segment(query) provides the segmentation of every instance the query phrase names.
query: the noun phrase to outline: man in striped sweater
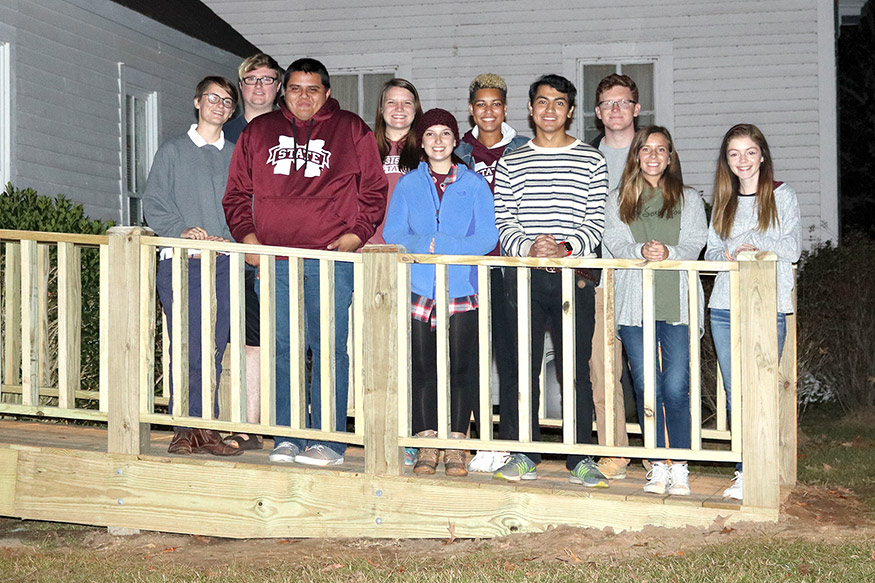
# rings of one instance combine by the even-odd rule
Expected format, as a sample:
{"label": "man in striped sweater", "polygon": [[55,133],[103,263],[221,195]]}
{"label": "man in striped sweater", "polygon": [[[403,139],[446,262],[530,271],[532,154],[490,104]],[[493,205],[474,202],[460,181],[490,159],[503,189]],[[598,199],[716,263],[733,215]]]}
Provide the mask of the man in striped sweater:
{"label": "man in striped sweater", "polygon": [[[502,250],[509,256],[549,258],[574,257],[593,258],[602,237],[608,180],[605,159],[599,151],[568,134],[566,130],[574,111],[576,88],[568,79],[557,75],[545,75],[530,85],[528,109],[535,128],[535,139],[501,158],[496,171],[495,194],[495,214]],[[561,269],[536,268],[531,270],[531,364],[532,372],[531,425],[532,441],[540,441],[538,417],[540,390],[538,383],[543,355],[545,330],[551,332],[561,361],[561,324],[562,310]],[[597,275],[579,268],[575,274],[575,411],[578,443],[592,443],[593,400],[589,369],[594,321],[594,294]],[[571,455],[565,465],[571,472],[570,482],[590,487],[607,487],[608,483],[591,456]],[[536,465],[540,460],[540,453],[514,453],[507,464],[495,472],[494,478],[512,481],[537,479]],[[501,421],[499,431],[500,439],[519,440],[519,394],[501,394],[500,399]],[[505,298],[512,307],[517,307],[516,272],[508,270]]]}

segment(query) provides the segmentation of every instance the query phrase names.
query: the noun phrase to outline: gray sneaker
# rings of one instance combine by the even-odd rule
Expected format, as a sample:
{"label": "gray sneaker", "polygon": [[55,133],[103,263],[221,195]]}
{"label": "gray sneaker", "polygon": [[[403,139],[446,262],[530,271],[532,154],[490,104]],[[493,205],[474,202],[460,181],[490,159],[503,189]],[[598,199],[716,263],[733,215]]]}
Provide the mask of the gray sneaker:
{"label": "gray sneaker", "polygon": [[594,487],[605,488],[609,487],[608,480],[599,469],[595,461],[591,457],[587,457],[580,461],[571,472],[569,482],[575,484],[581,484],[587,487]]}
{"label": "gray sneaker", "polygon": [[537,479],[536,467],[530,458],[523,454],[513,454],[504,465],[494,472],[493,478],[514,482],[522,480],[533,480]]}
{"label": "gray sneaker", "polygon": [[317,444],[308,447],[304,452],[297,455],[295,461],[300,464],[318,466],[339,465],[344,463],[344,456],[338,453],[326,446],[321,444]]}
{"label": "gray sneaker", "polygon": [[292,443],[287,441],[275,443],[275,446],[269,456],[269,461],[277,463],[294,463],[297,455],[300,453],[299,447]]}

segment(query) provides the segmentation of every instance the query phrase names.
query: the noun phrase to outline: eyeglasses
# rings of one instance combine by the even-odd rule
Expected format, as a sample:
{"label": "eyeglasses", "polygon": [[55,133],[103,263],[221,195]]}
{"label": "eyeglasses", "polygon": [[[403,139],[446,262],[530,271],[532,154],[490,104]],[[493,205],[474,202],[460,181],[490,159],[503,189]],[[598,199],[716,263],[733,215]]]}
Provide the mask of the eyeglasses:
{"label": "eyeglasses", "polygon": [[221,103],[226,109],[233,109],[235,106],[235,101],[231,98],[223,98],[219,95],[214,93],[205,93],[201,95],[206,97],[210,104],[217,104]]}
{"label": "eyeglasses", "polygon": [[248,76],[243,78],[243,83],[247,85],[253,86],[258,84],[260,82],[265,86],[271,86],[279,81],[276,77],[267,76],[261,77],[252,76]]}
{"label": "eyeglasses", "polygon": [[623,99],[621,100],[610,100],[602,101],[598,103],[599,108],[604,111],[608,111],[612,110],[615,106],[622,110],[627,110],[638,102],[631,100]]}

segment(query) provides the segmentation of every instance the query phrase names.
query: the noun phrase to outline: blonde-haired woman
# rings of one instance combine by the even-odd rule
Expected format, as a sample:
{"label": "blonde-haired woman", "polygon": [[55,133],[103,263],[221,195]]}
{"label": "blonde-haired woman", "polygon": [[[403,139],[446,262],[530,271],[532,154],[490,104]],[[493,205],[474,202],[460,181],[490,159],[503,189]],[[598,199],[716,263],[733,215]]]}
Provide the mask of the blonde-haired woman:
{"label": "blonde-haired woman", "polygon": [[[680,162],[669,131],[663,127],[651,126],[637,131],[631,146],[619,188],[610,193],[607,200],[604,242],[607,253],[616,258],[643,259],[649,262],[697,259],[706,242],[707,224],[703,202],[696,190],[684,187]],[[661,350],[661,359],[656,359],[656,447],[689,448],[691,432],[689,388],[690,340],[687,278],[679,271],[657,271],[654,275],[654,303],[656,343]],[[638,413],[643,432],[644,400],[643,292],[641,270],[618,270],[615,279],[615,310],[618,332],[629,359],[637,401]],[[684,495],[690,494],[687,463],[681,461],[653,460],[644,490],[650,493]],[[701,283],[697,290],[702,298]]]}
{"label": "blonde-haired woman", "polygon": [[[762,132],[753,124],[737,124],[725,134],[720,148],[714,186],[712,214],[705,259],[735,261],[739,253],[745,251],[771,251],[777,254],[778,353],[780,357],[786,333],[786,314],[793,311],[793,280],[792,265],[801,255],[800,214],[796,193],[789,185],[775,181],[772,160],[768,144]],[[728,273],[722,271],[716,279],[709,303],[712,334],[727,395],[727,409],[731,401],[730,295]],[[739,463],[733,483],[722,496],[742,500],[743,476]]]}

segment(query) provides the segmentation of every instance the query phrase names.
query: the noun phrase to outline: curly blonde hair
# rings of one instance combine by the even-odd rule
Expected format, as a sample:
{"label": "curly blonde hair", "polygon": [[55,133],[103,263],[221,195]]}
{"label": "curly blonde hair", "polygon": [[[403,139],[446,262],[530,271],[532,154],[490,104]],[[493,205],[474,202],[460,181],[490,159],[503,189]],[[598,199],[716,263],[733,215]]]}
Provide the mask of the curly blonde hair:
{"label": "curly blonde hair", "polygon": [[504,79],[499,75],[492,73],[485,73],[476,76],[469,86],[469,103],[473,103],[478,91],[484,89],[495,89],[499,91],[502,99],[506,103],[507,85]]}

